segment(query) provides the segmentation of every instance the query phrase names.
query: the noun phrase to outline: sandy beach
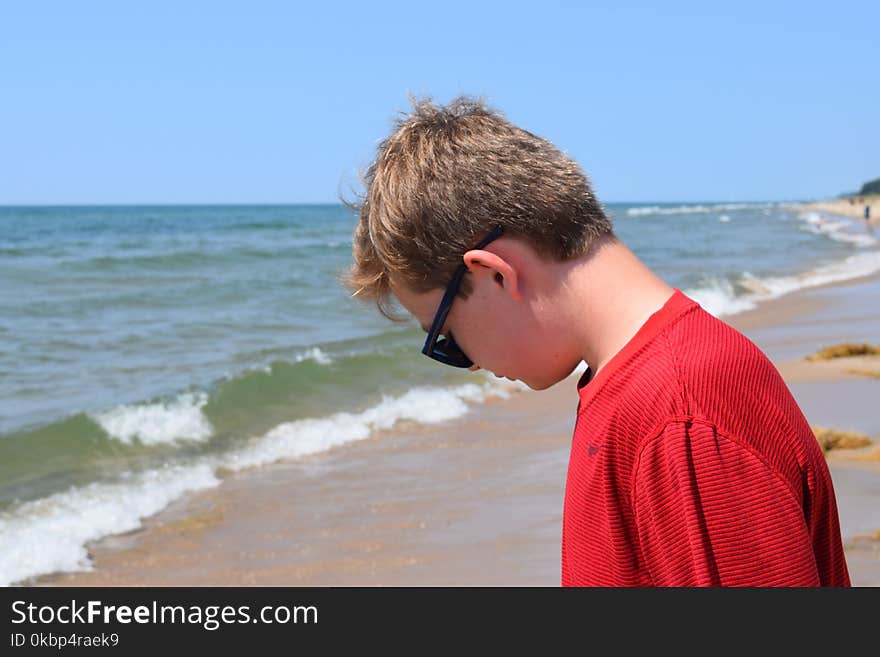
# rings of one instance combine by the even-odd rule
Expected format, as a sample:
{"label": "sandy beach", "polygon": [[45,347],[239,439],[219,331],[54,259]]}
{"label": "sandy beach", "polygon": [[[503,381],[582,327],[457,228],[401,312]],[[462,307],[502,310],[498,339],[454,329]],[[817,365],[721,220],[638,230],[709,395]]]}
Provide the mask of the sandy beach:
{"label": "sandy beach", "polygon": [[[305,458],[227,476],[219,487],[187,496],[144,522],[144,528],[90,545],[94,571],[44,576],[34,584],[69,586],[114,585],[430,585],[555,586],[559,584],[561,514],[568,453],[577,399],[574,375],[548,391],[524,391],[506,399],[493,399],[458,419],[430,427],[404,423],[371,439]],[[876,449],[880,435],[876,400],[880,398],[880,379],[851,371],[880,372],[880,357],[857,357],[810,364],[803,359],[822,347],[844,341],[875,343],[880,331],[880,304],[865,301],[880,299],[880,276],[796,292],[725,320],[748,335],[777,365],[811,424],[868,433],[876,444],[862,449],[830,451],[828,460],[833,477],[852,581],[858,586],[880,586],[880,461]]]}
{"label": "sandy beach", "polygon": [[865,214],[865,208],[869,207],[870,222],[872,227],[880,227],[880,197],[873,195],[871,196],[855,197],[851,203],[849,199],[832,199],[806,204],[793,205],[795,209],[850,217],[864,220]]}

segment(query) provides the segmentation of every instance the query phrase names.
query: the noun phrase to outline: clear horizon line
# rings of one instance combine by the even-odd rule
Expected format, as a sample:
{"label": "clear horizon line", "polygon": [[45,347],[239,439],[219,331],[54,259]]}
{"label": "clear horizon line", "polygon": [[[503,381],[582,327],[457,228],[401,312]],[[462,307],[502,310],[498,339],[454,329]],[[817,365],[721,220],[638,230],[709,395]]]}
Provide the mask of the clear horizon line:
{"label": "clear horizon line", "polygon": [[[273,202],[244,202],[117,202],[37,203],[0,203],[0,208],[55,208],[122,207],[269,207],[292,206],[328,206],[345,207],[342,202],[297,202],[293,201]],[[663,204],[687,204],[766,203],[805,202],[814,202],[826,200],[837,200],[838,197],[799,197],[795,198],[761,199],[710,199],[688,200],[613,200],[600,202],[601,205],[640,205]]]}

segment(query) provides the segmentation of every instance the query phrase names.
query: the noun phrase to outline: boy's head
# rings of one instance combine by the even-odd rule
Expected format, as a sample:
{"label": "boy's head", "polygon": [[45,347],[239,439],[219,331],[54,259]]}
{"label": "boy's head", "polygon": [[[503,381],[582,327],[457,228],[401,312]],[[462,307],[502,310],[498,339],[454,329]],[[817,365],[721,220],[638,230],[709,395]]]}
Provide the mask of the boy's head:
{"label": "boy's head", "polygon": [[[548,274],[555,266],[586,256],[595,246],[614,237],[611,224],[590,189],[589,181],[575,162],[547,141],[515,126],[481,102],[462,97],[441,108],[427,100],[413,101],[413,111],[397,120],[391,134],[379,145],[376,158],[367,171],[353,246],[354,263],[344,282],[359,298],[373,300],[385,316],[399,321],[391,306],[395,298],[429,330],[444,292],[460,266],[467,266],[441,332],[446,336],[453,332],[458,345],[476,364],[500,375],[521,379],[534,388],[548,387],[569,373],[579,362],[560,345],[553,345],[551,309],[540,290],[553,282]],[[473,247],[500,225],[503,234],[480,250]]]}

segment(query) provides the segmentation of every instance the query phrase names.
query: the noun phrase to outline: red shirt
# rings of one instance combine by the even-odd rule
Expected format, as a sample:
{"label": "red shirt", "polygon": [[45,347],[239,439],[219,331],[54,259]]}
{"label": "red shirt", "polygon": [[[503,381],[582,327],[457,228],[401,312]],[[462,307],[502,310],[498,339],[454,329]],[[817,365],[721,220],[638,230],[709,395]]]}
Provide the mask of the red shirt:
{"label": "red shirt", "polygon": [[812,430],[774,365],[751,341],[676,289],[670,299],[593,378],[589,368],[580,381],[578,414],[572,444],[565,494],[562,539],[562,586],[850,586],[834,493],[825,459]]}

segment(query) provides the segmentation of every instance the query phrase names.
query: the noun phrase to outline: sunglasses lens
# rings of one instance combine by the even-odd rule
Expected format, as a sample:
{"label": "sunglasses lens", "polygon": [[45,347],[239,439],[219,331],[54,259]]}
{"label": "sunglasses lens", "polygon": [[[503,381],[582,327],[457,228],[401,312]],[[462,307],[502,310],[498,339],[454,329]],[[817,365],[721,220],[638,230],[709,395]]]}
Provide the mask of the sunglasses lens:
{"label": "sunglasses lens", "polygon": [[454,340],[442,337],[437,340],[432,354],[434,358],[446,364],[458,367],[469,367],[474,363],[467,357]]}

